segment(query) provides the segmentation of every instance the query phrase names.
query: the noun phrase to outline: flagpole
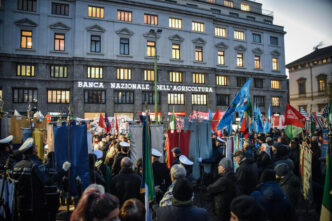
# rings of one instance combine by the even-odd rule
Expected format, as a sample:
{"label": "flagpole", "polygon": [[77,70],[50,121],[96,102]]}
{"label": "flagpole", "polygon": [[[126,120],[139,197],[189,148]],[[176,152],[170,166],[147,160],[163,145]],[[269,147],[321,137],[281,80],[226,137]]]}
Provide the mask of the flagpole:
{"label": "flagpole", "polygon": [[[71,107],[69,103],[68,112],[68,153],[67,151],[68,156],[68,160],[70,163],[71,159],[71,144],[70,140],[71,136]],[[69,168],[68,173],[68,184],[67,201],[67,211],[69,214],[70,206],[70,188],[70,176],[71,168]]]}

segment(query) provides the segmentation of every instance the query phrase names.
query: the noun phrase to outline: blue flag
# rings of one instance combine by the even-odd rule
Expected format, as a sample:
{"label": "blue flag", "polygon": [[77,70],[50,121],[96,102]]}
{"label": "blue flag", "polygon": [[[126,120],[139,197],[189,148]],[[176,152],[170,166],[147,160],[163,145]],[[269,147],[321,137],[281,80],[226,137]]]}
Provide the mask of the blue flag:
{"label": "blue flag", "polygon": [[271,106],[270,104],[268,111],[268,113],[267,113],[265,122],[264,127],[264,133],[268,133],[270,132],[271,124]]}
{"label": "blue flag", "polygon": [[213,119],[213,115],[210,109],[209,110],[209,120],[212,120]]}
{"label": "blue flag", "polygon": [[259,106],[258,108],[256,104],[254,107],[254,116],[255,126],[255,130],[257,133],[264,132],[264,129],[262,116]]}

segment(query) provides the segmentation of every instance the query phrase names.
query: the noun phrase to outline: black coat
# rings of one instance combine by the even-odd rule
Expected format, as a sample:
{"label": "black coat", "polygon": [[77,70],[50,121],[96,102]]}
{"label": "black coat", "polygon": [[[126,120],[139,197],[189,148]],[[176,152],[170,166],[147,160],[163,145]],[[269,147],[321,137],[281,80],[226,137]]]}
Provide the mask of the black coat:
{"label": "black coat", "polygon": [[160,186],[161,190],[165,192],[166,191],[168,186],[171,184],[170,173],[165,163],[162,163],[158,161],[156,161],[152,163],[154,182],[155,186]]}
{"label": "black coat", "polygon": [[191,204],[186,204],[188,205],[174,205],[163,207],[159,207],[156,212],[156,221],[208,221],[209,219],[208,212],[203,208],[199,208]]}
{"label": "black coat", "polygon": [[112,194],[116,195],[119,199],[121,205],[127,200],[131,198],[141,199],[140,191],[141,181],[141,177],[135,173],[132,169],[126,168],[122,168],[119,173],[119,174],[112,178],[110,187],[111,191]]}
{"label": "black coat", "polygon": [[214,212],[218,217],[221,220],[226,220],[228,221],[230,218],[230,205],[232,200],[236,195],[236,179],[235,174],[231,171],[230,171],[225,174],[221,175],[215,182],[207,187],[207,191],[212,195],[214,196]]}
{"label": "black coat", "polygon": [[258,169],[257,165],[253,159],[250,159],[245,157],[240,161],[239,166],[239,167],[236,172],[238,190],[240,195],[244,194],[248,195],[253,191],[254,191],[258,181]]}
{"label": "black coat", "polygon": [[291,201],[293,206],[296,207],[298,199],[299,199],[301,195],[300,188],[300,181],[298,177],[291,172],[290,172],[285,176],[284,176],[280,179],[278,181],[284,193],[288,196]]}
{"label": "black coat", "polygon": [[114,176],[118,174],[121,169],[121,161],[124,157],[128,157],[128,154],[118,153],[115,157],[113,163],[112,162],[112,167],[110,167],[111,169],[111,175]]}

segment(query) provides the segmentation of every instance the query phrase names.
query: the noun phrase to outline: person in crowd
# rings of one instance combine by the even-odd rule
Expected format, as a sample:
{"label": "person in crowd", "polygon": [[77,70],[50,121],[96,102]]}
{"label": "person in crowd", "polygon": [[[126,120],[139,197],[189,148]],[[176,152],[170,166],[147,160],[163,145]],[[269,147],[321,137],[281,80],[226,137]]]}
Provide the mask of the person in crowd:
{"label": "person in crowd", "polygon": [[256,201],[253,197],[245,195],[242,195],[237,197],[232,200],[230,208],[231,212],[231,216],[230,221],[267,221],[266,216],[266,215],[263,209]]}
{"label": "person in crowd", "polygon": [[262,143],[264,144],[261,144],[259,151],[256,158],[257,158],[257,163],[259,171],[259,174],[261,174],[263,170],[268,169],[272,169],[273,167],[271,156],[271,147],[266,143]]}
{"label": "person in crowd", "polygon": [[179,164],[175,164],[177,165],[172,166],[170,172],[172,184],[169,186],[167,191],[164,195],[159,204],[160,207],[169,206],[167,205],[172,205],[172,201],[173,197],[172,192],[175,185],[178,179],[185,178],[186,176],[186,172],[185,168],[181,165]]}
{"label": "person in crowd", "polygon": [[243,155],[243,152],[240,150],[234,154],[235,160],[239,165],[239,167],[236,172],[237,182],[237,183],[239,194],[250,194],[255,188],[257,184],[258,178],[258,170],[256,162],[254,160]]}
{"label": "person in crowd", "polygon": [[112,176],[114,176],[118,174],[121,168],[120,163],[121,165],[121,160],[125,157],[129,157],[129,150],[130,144],[126,142],[123,141],[119,143],[121,148],[120,153],[117,154],[114,159],[113,164],[111,168],[111,172]]}
{"label": "person in crowd", "polygon": [[91,187],[85,190],[76,208],[73,212],[71,216],[70,221],[86,221],[107,220],[119,220],[119,200],[114,196],[110,194],[106,193],[101,193],[99,188]]}
{"label": "person in crowd", "polygon": [[236,195],[236,179],[235,175],[233,171],[233,164],[231,159],[224,157],[219,163],[218,169],[219,177],[215,182],[207,187],[207,191],[213,196],[214,202],[214,212],[217,216],[219,221],[225,221],[230,219],[230,204],[232,200]]}
{"label": "person in crowd", "polygon": [[223,157],[224,157],[223,153],[222,140],[214,134],[213,133],[212,142],[212,153],[211,158],[205,159],[203,159],[199,158],[198,161],[200,163],[207,164],[211,164],[211,167],[212,179],[215,180],[218,178],[218,164]]}
{"label": "person in crowd", "polygon": [[115,195],[119,198],[120,202],[120,206],[121,205],[128,199],[133,198],[142,199],[141,194],[140,196],[141,177],[134,172],[133,167],[133,163],[130,158],[126,157],[124,157],[121,161],[121,169],[118,175],[114,176],[111,181],[111,193]]}
{"label": "person in crowd", "polygon": [[95,164],[97,161],[97,154],[96,156],[97,152],[99,155],[103,153],[99,150],[97,150],[93,153],[89,154],[89,167],[90,183],[96,183],[105,186],[105,180],[103,175],[101,171],[97,170],[97,167],[96,169]]}
{"label": "person in crowd", "polygon": [[158,208],[156,212],[156,221],[170,221],[168,220],[177,221],[182,221],[186,220],[195,221],[205,221],[209,219],[207,210],[203,208],[199,208],[193,205],[193,200],[192,202],[193,194],[193,188],[191,182],[185,178],[177,180],[172,191],[173,196],[172,201],[172,205],[167,206]]}
{"label": "person in crowd", "polygon": [[136,199],[128,199],[130,200],[126,200],[121,208],[119,217],[121,221],[145,221],[145,215],[146,211],[144,206],[142,202]]}
{"label": "person in crowd", "polygon": [[263,171],[263,172],[260,178],[260,184],[257,190],[251,193],[251,196],[255,198],[256,200],[265,211],[268,219],[271,221],[281,221],[279,220],[288,221],[298,220],[296,219],[294,207],[292,206],[291,202],[286,194],[282,190],[280,186],[276,181],[275,177],[275,173],[272,169],[267,169]]}
{"label": "person in crowd", "polygon": [[7,137],[0,140],[0,171],[4,171],[6,169],[12,169],[15,163],[16,163],[14,159],[15,158],[10,157],[10,156],[12,153],[12,149],[13,149],[12,145],[13,135],[11,135]]}
{"label": "person in crowd", "polygon": [[174,158],[174,162],[170,165],[172,166],[176,164],[180,164],[179,158],[181,155],[181,149],[178,147],[174,147],[171,151]]}
{"label": "person in crowd", "polygon": [[142,177],[143,170],[142,166],[143,167],[142,163],[143,165],[143,159],[141,158],[139,158],[136,163],[136,173]]}
{"label": "person in crowd", "polygon": [[48,211],[44,188],[45,185],[50,185],[60,180],[66,173],[70,169],[71,165],[68,161],[63,163],[62,170],[55,174],[51,178],[45,171],[45,165],[43,165],[37,156],[37,152],[35,147],[33,138],[29,137],[18,150],[23,156],[23,160],[20,161],[15,164],[13,170],[13,178],[19,181],[16,186],[16,197],[18,220],[27,220],[36,221],[43,220],[43,221],[48,219]]}
{"label": "person in crowd", "polygon": [[255,155],[254,154],[254,149],[252,144],[251,146],[251,144],[247,139],[245,142],[244,140],[243,147],[243,153],[246,158],[249,158],[254,159]]}
{"label": "person in crowd", "polygon": [[180,163],[186,170],[186,178],[193,183],[195,181],[192,175],[193,161],[192,161],[185,156],[186,155],[181,155],[179,158]]}
{"label": "person in crowd", "polygon": [[293,173],[298,177],[300,177],[300,151],[298,141],[298,139],[294,139],[290,142],[289,147],[290,145],[290,153],[289,158],[293,161],[294,165]]}
{"label": "person in crowd", "polygon": [[289,158],[290,154],[290,149],[288,145],[283,145],[285,144],[278,143],[278,145],[276,145],[276,148],[274,154],[274,167],[279,164],[282,163],[286,163],[288,166],[290,170],[292,170],[294,169],[294,165],[293,161]]}

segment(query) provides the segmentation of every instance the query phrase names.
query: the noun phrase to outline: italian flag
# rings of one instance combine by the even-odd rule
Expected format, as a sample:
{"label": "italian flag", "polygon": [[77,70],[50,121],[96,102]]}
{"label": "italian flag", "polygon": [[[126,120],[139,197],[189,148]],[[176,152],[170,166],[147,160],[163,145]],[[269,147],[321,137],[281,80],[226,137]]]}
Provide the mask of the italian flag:
{"label": "italian flag", "polygon": [[287,103],[286,105],[285,122],[286,129],[285,130],[286,135],[291,139],[292,139],[302,132],[302,131],[305,126],[306,118],[298,111],[293,107]]}

